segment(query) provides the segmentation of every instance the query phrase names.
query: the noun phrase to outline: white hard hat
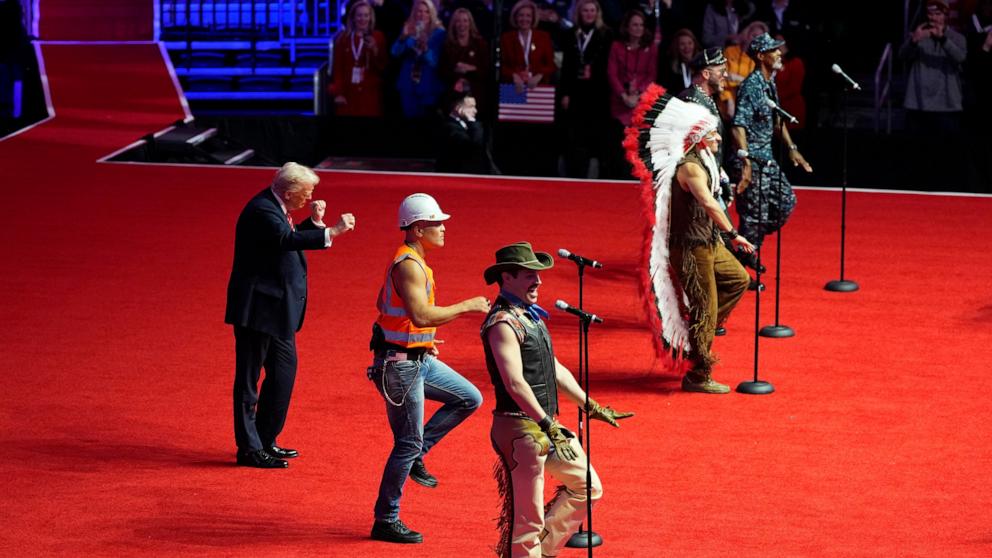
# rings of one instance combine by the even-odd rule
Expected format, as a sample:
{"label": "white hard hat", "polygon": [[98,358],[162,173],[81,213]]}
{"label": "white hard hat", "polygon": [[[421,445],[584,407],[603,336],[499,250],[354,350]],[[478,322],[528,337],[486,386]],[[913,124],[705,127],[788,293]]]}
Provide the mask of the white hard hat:
{"label": "white hard hat", "polygon": [[443,213],[437,202],[432,196],[422,193],[415,193],[405,198],[399,208],[398,215],[399,227],[404,228],[409,226],[418,221],[443,221],[449,219],[450,215]]}

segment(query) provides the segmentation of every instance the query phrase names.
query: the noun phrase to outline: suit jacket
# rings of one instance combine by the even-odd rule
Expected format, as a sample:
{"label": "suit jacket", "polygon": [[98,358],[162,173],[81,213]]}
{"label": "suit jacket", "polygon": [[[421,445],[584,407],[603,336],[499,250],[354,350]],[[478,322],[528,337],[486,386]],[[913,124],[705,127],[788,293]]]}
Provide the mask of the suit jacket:
{"label": "suit jacket", "polygon": [[479,122],[466,122],[464,126],[451,115],[442,119],[440,134],[439,148],[435,167],[438,172],[468,173],[475,174],[492,174],[493,170],[487,153],[483,128]]}
{"label": "suit jacket", "polygon": [[272,190],[267,187],[248,202],[239,217],[236,228],[234,259],[228,287],[225,322],[265,333],[279,338],[290,339],[302,327],[307,299],[306,260],[302,250],[325,249],[325,233],[308,218],[293,230]]}

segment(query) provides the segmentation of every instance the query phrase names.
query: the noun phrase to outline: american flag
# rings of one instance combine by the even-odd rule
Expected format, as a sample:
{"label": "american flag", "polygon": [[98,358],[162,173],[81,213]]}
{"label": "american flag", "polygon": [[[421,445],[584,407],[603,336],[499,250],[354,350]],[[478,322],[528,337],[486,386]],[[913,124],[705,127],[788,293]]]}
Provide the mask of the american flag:
{"label": "american flag", "polygon": [[525,89],[522,93],[518,93],[513,84],[500,84],[500,91],[498,120],[502,122],[527,122],[550,123],[554,121],[555,90],[554,86],[538,86],[533,89]]}

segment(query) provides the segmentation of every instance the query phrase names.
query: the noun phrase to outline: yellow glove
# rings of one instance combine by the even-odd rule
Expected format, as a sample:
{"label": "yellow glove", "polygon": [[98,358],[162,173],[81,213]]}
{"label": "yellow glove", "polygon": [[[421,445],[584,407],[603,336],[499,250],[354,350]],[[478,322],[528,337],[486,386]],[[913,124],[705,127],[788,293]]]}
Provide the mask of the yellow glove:
{"label": "yellow glove", "polygon": [[567,430],[556,420],[546,415],[538,424],[547,435],[557,454],[560,458],[570,462],[577,458],[577,454],[571,446],[567,434]]}
{"label": "yellow glove", "polygon": [[620,412],[613,410],[610,406],[603,407],[589,397],[587,411],[589,418],[603,421],[615,427],[619,427],[617,420],[632,417],[635,413]]}

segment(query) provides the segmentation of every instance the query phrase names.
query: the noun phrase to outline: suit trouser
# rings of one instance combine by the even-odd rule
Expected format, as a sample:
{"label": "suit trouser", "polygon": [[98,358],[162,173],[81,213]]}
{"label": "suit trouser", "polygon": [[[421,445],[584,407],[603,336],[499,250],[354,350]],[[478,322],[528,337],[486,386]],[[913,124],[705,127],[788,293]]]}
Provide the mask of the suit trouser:
{"label": "suit trouser", "polygon": [[[289,406],[297,369],[297,355],[294,337],[283,339],[240,326],[234,326],[236,353],[235,377],[233,391],[234,428],[237,447],[242,451],[262,449],[275,445],[276,438],[283,429]],[[265,377],[259,390],[258,385],[262,368],[265,368]]]}
{"label": "suit trouser", "polygon": [[[512,511],[509,528],[509,547],[500,558],[539,558],[543,556],[555,556],[586,517],[586,455],[576,437],[569,441],[577,456],[573,461],[563,460],[554,453],[547,454],[548,437],[538,429],[535,434],[543,438],[535,439],[533,420],[495,415],[491,431],[491,440],[500,458],[504,473],[508,473],[509,487],[504,487],[511,502],[504,502]],[[563,484],[546,508],[544,500],[544,471]],[[594,504],[602,496],[602,484],[594,468],[591,472],[592,485],[591,496]]]}
{"label": "suit trouser", "polygon": [[[709,368],[713,360],[711,350],[716,328],[723,324],[746,291],[750,277],[736,258],[720,242],[686,249],[674,244],[670,248],[672,266],[677,271],[690,305],[692,342],[697,361],[689,376],[692,381],[704,381],[709,373]],[[691,257],[691,262],[685,261]]]}

